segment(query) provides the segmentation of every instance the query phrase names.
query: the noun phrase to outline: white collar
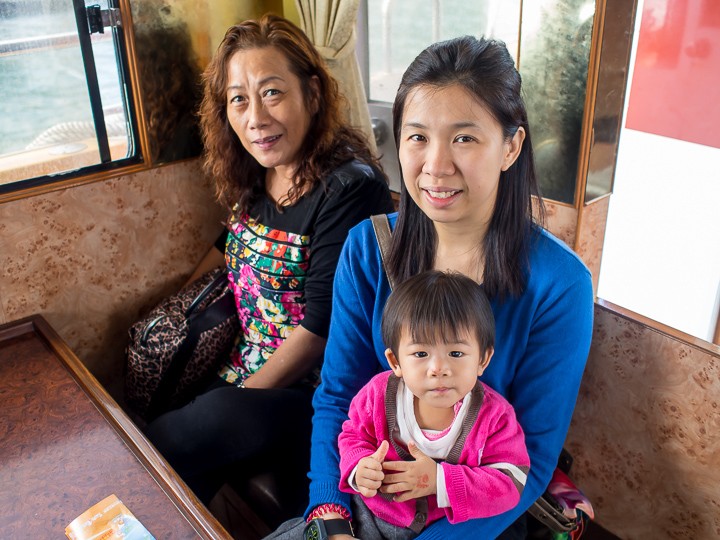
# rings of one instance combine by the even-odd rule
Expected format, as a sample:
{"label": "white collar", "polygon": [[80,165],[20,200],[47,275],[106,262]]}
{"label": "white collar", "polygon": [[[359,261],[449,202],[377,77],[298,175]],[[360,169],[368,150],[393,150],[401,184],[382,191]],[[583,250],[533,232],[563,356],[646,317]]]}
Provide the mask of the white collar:
{"label": "white collar", "polygon": [[454,419],[450,429],[446,434],[435,440],[428,439],[419,427],[414,410],[414,396],[400,379],[396,398],[397,422],[399,430],[399,437],[402,443],[406,446],[412,439],[423,453],[434,459],[445,459],[460,435],[463,423],[467,415],[471,400],[469,397],[471,392],[466,395],[458,412]]}

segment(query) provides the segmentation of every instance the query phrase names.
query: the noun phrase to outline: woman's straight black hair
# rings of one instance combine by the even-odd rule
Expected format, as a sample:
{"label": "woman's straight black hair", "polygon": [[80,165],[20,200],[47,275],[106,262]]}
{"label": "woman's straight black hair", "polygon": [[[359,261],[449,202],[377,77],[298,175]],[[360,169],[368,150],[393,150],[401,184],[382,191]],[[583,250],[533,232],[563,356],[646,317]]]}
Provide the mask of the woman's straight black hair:
{"label": "woman's straight black hair", "polygon": [[[504,43],[499,41],[465,36],[431,45],[419,54],[404,73],[393,107],[393,127],[396,144],[400,148],[400,134],[405,106],[410,92],[421,86],[443,88],[455,85],[461,86],[485,108],[501,126],[505,139],[510,140],[521,126],[525,131],[525,137],[521,151],[514,164],[500,174],[497,196],[491,221],[481,249],[484,256],[483,285],[488,296],[501,298],[520,295],[526,286],[528,267],[527,262],[531,239],[537,230],[533,216],[532,196],[537,196],[538,224],[543,225],[544,211],[537,184],[532,146],[525,105],[521,95],[521,78]],[[417,273],[433,268],[437,246],[437,237],[433,223],[412,200],[403,182],[401,188],[399,214],[388,259],[388,271],[398,283]]]}

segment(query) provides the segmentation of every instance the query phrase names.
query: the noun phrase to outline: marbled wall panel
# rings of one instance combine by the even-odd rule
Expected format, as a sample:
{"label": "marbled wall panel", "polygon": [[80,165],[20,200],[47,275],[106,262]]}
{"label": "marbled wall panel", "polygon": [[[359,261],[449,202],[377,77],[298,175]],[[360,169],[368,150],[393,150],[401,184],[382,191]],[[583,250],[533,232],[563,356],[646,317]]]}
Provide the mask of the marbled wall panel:
{"label": "marbled wall panel", "polygon": [[593,278],[593,291],[597,291],[605,234],[607,217],[609,207],[610,195],[595,200],[583,206],[581,210],[578,228],[576,232],[575,250],[590,270]]}
{"label": "marbled wall panel", "polygon": [[545,200],[546,214],[546,227],[550,232],[563,241],[572,248],[574,247],[578,212],[574,207],[553,201]]}
{"label": "marbled wall panel", "polygon": [[0,304],[2,323],[41,312],[91,371],[114,395],[118,394],[128,327],[143,310],[180,286],[212,243],[221,229],[222,213],[214,201],[211,187],[202,174],[198,159],[121,177],[11,202],[0,205]]}
{"label": "marbled wall panel", "polygon": [[675,338],[596,304],[593,342],[577,406],[566,445],[575,458],[572,476],[593,502],[598,523],[623,539],[636,540],[651,538],[683,539],[692,538],[703,539],[720,538],[720,359],[720,352],[713,347],[703,348]]}

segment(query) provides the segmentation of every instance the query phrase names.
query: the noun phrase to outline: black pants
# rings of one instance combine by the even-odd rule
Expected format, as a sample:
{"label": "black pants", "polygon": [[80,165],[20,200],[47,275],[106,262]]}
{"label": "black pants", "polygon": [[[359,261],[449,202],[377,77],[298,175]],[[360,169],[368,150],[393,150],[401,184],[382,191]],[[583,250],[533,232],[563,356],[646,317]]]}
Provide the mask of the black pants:
{"label": "black pants", "polygon": [[146,435],[201,500],[207,504],[227,480],[248,473],[262,472],[263,464],[307,472],[309,468],[309,455],[312,409],[312,391],[304,386],[282,389],[242,389],[218,379],[208,389],[182,408],[163,414],[147,426]]}
{"label": "black pants", "polygon": [[524,513],[502,533],[497,538],[497,540],[525,540],[527,537],[527,513]]}

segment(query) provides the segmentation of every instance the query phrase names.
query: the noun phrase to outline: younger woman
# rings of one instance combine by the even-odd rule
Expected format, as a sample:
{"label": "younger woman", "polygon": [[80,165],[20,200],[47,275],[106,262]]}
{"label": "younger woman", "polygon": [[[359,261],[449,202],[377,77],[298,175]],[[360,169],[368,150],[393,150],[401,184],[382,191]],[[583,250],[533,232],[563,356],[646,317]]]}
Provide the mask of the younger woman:
{"label": "younger woman", "polygon": [[[493,361],[480,378],[510,402],[523,429],[532,466],[519,505],[504,514],[453,524],[443,518],[426,527],[418,539],[497,538],[543,493],[556,466],[574,408],[592,334],[593,293],[590,273],[576,254],[533,220],[533,197],[537,190],[530,131],[521,91],[521,78],[503,42],[464,37],[430,45],[412,62],[403,76],[393,108],[394,130],[403,180],[399,213],[388,217],[394,230],[387,268],[396,283],[429,269],[457,271],[482,284],[491,301],[496,323],[496,340]],[[339,454],[336,441],[354,395],[379,371],[390,369],[381,332],[381,315],[390,290],[370,220],[352,230],[344,247],[335,280],[332,319],[320,383],[314,397],[310,498],[305,519],[350,519],[350,495],[339,491]],[[522,518],[501,538],[525,538]],[[289,539],[301,537],[288,522],[281,527]],[[349,532],[349,527],[332,529]]]}

